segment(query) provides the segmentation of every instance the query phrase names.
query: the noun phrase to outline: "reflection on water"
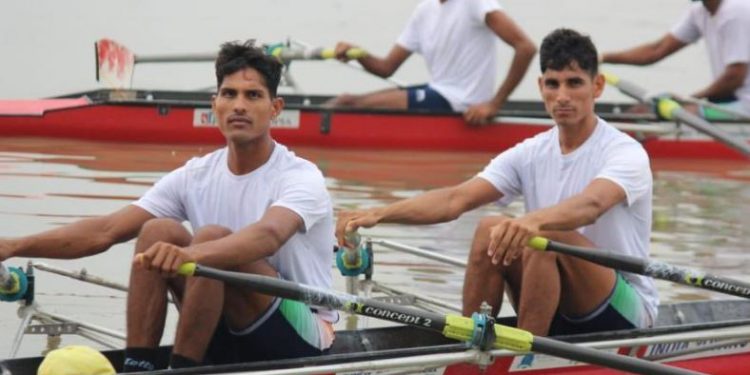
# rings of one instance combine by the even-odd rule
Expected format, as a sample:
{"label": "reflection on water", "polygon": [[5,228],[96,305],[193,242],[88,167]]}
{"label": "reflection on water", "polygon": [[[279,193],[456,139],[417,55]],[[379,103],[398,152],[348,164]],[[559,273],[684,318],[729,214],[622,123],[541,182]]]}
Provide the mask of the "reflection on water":
{"label": "reflection on water", "polygon": [[[19,236],[52,228],[86,217],[103,214],[121,207],[139,196],[164,173],[184,163],[187,159],[211,151],[204,147],[119,144],[30,139],[2,139],[0,147],[0,236]],[[654,163],[655,178],[654,225],[652,253],[655,258],[678,265],[703,269],[712,273],[744,279],[744,271],[750,264],[750,257],[743,244],[750,236],[750,165],[745,163],[660,161]],[[478,172],[494,155],[483,153],[446,153],[334,150],[297,148],[298,154],[315,162],[324,173],[337,209],[380,205],[417,194],[427,189],[458,183]],[[47,310],[106,325],[112,329],[124,330],[124,296],[116,292],[38,272],[38,301]],[[374,277],[382,282],[459,304],[463,273],[461,269],[382,249],[376,249],[377,266]],[[477,219],[485,215],[501,212],[498,207],[488,206],[470,213],[451,223],[413,227],[384,225],[362,232],[367,235],[431,249],[464,260]],[[132,248],[130,243],[116,246],[110,251],[82,260],[47,262],[69,269],[81,269],[123,283],[127,281]],[[719,298],[726,297],[705,291],[659,282],[662,301]],[[19,321],[15,316],[15,304],[0,304],[0,332],[4,338],[12,336]],[[39,338],[29,337],[22,348],[21,355],[35,355],[44,346]],[[513,216],[522,212],[522,205],[517,203],[502,211]],[[9,350],[9,339],[0,340],[0,358]],[[21,260],[13,259],[7,265],[22,266]],[[79,342],[66,336],[65,343]]]}

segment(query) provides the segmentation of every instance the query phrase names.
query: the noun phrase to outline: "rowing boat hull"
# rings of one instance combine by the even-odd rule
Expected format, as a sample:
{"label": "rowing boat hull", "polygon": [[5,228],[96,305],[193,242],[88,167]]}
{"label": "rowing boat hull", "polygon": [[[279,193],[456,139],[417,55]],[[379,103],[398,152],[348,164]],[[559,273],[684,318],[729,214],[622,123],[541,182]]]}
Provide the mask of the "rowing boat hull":
{"label": "rowing boat hull", "polygon": [[[330,354],[322,357],[202,367],[185,370],[157,371],[151,374],[186,374],[247,373],[253,371],[286,369],[290,375],[315,368],[331,374],[354,374],[375,373],[362,370],[381,370],[387,368],[408,368],[412,374],[478,375],[483,374],[524,374],[531,375],[554,374],[617,374],[621,372],[544,355],[511,353],[506,351],[494,351],[494,360],[484,370],[475,364],[461,363],[455,365],[455,358],[476,359],[476,351],[467,351],[465,345],[445,338],[437,333],[404,326],[339,332]],[[750,323],[750,301],[728,301],[694,302],[662,306],[656,328],[650,329],[567,336],[558,339],[589,345],[610,352],[640,357],[666,356],[662,363],[717,375],[746,373],[750,367],[750,349],[748,327]],[[5,367],[14,375],[33,375],[42,357],[0,361],[0,367]],[[105,352],[113,364],[118,365],[123,361],[121,350]],[[705,337],[721,338],[727,341],[708,350],[690,353],[694,349],[707,348],[716,341]],[[169,356],[169,347],[160,349],[159,361],[164,366]],[[501,319],[500,324],[512,324],[511,319]]]}
{"label": "rowing boat hull", "polygon": [[[135,92],[131,95],[116,96],[114,92],[102,91],[86,93],[90,100],[75,98],[27,101],[0,101],[0,136],[22,136],[68,138],[103,141],[178,144],[224,144],[224,139],[215,127],[206,93],[162,93],[156,98],[150,93]],[[290,146],[310,146],[332,148],[389,149],[444,151],[473,151],[500,152],[553,126],[538,108],[531,116],[496,117],[496,122],[480,127],[468,126],[459,114],[394,111],[335,111],[306,103],[306,98],[290,96],[287,108],[273,125],[272,134],[276,140]],[[623,125],[636,139],[640,140],[651,156],[657,158],[744,159],[740,153],[686,127],[662,123],[652,125]],[[750,140],[750,123],[721,125],[735,136]],[[603,118],[616,115],[602,113]],[[507,112],[514,113],[510,107]]]}

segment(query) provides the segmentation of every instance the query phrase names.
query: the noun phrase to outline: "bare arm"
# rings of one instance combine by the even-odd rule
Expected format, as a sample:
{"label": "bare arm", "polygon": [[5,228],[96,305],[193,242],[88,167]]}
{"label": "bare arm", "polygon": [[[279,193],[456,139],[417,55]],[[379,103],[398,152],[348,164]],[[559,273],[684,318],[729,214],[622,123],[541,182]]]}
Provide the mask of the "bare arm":
{"label": "bare arm", "polygon": [[139,207],[133,205],[129,205],[109,215],[81,220],[65,226],[30,236],[14,239],[0,239],[0,261],[12,257],[38,257],[71,259],[93,255],[104,251],[114,244],[126,241],[135,237],[144,223],[154,216]]}
{"label": "bare arm", "polygon": [[610,208],[626,199],[626,194],[620,185],[606,179],[595,179],[580,193],[569,198],[553,206],[531,212],[522,217],[506,221],[493,228],[491,232],[491,241],[488,252],[493,255],[493,262],[497,263],[501,259],[507,264],[517,257],[520,252],[533,236],[544,230],[573,230],[593,223]]}
{"label": "bare arm", "polygon": [[656,62],[683,48],[686,44],[668,33],[658,40],[629,49],[621,51],[603,53],[601,59],[603,63],[642,65],[648,65]]}
{"label": "bare arm", "polygon": [[573,196],[553,206],[532,212],[527,215],[529,220],[536,223],[540,230],[573,230],[593,223],[602,215],[613,206],[625,200],[626,195],[621,186],[607,179],[595,179],[579,194]]}
{"label": "bare arm", "polygon": [[[370,54],[357,60],[367,71],[380,77],[386,78],[391,76],[403,63],[412,53],[396,43],[385,58],[378,57]],[[339,42],[335,49],[335,53],[338,59],[343,61],[347,61],[346,55],[346,51],[355,46],[345,42]]]}
{"label": "bare arm", "polygon": [[480,178],[474,178],[461,184],[450,187],[432,190],[418,196],[397,202],[387,206],[358,211],[343,211],[339,213],[336,228],[336,235],[340,245],[344,245],[344,233],[355,231],[360,227],[371,227],[379,223],[424,224],[430,224],[444,222],[456,219],[465,212],[485,204],[501,198],[502,194],[495,189],[488,181]]}
{"label": "bare arm", "polygon": [[734,92],[743,85],[748,72],[748,63],[735,63],[727,66],[723,73],[707,87],[692,95],[697,98],[722,97],[728,97],[734,95]]}
{"label": "bare arm", "polygon": [[228,236],[216,240],[199,243],[185,248],[164,242],[157,242],[135,259],[138,264],[146,269],[158,270],[164,274],[175,275],[179,266],[187,262],[196,262],[200,264],[223,269],[232,269],[238,265],[245,264],[273,255],[285,243],[304,225],[301,217],[292,210],[282,207],[270,207],[260,220]]}
{"label": "bare arm", "polygon": [[514,55],[510,67],[504,80],[492,100],[470,107],[466,112],[464,116],[467,122],[474,124],[486,122],[488,118],[495,115],[504,104],[523,78],[536,52],[536,46],[517,24],[505,13],[501,11],[492,11],[485,16],[485,23],[499,38],[514,49]]}
{"label": "bare arm", "polygon": [[282,207],[270,207],[260,220],[226,237],[217,240],[206,242],[191,246],[186,249],[198,263],[219,268],[231,268],[239,264],[246,264],[272,255],[297,232],[302,229],[304,224],[302,218],[292,210]]}

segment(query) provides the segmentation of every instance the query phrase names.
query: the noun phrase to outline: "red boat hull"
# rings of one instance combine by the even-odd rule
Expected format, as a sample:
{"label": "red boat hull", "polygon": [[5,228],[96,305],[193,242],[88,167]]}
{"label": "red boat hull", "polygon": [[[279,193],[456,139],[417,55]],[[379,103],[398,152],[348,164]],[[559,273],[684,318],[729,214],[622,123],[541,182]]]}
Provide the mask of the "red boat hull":
{"label": "red boat hull", "polygon": [[[374,111],[327,111],[316,107],[285,110],[287,117],[284,123],[272,129],[273,137],[283,144],[335,148],[400,149],[408,150],[500,152],[525,139],[548,129],[553,125],[550,120],[530,118],[514,118],[478,127],[468,126],[459,115]],[[158,143],[222,144],[225,140],[212,124],[210,112],[206,106],[173,105],[163,103],[137,104],[104,103],[82,104],[80,99],[69,99],[67,107],[63,100],[57,99],[49,102],[46,108],[43,103],[21,105],[20,101],[0,103],[0,136],[15,136],[55,137],[104,141]],[[722,144],[705,137],[686,138],[672,135],[648,136],[638,137],[653,158],[677,158],[744,159],[742,154]]]}

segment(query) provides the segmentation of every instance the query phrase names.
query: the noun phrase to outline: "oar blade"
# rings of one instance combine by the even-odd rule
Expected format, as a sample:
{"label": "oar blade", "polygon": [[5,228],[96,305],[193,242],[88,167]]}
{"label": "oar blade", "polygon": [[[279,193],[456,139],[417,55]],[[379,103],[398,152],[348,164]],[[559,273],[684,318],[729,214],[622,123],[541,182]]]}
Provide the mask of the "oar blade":
{"label": "oar blade", "polygon": [[126,89],[131,87],[135,60],[135,56],[130,50],[113,40],[109,39],[100,39],[95,44],[96,72],[96,77],[97,81],[102,82],[109,88],[118,89]]}

